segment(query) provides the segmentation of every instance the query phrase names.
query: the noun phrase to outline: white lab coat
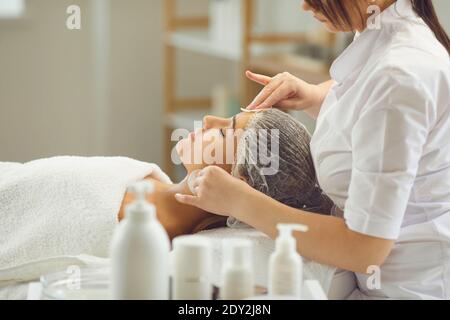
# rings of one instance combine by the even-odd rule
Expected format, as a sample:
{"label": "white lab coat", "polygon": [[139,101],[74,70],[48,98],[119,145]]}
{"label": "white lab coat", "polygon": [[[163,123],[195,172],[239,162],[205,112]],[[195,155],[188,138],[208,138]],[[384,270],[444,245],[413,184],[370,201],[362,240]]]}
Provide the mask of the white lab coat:
{"label": "white lab coat", "polygon": [[381,288],[368,287],[368,278],[364,275],[357,275],[359,290],[355,297],[390,299],[450,299],[450,60],[447,52],[424,22],[414,13],[409,0],[399,0],[381,14],[381,30],[367,30],[358,35],[350,46],[334,63],[331,70],[332,77],[337,83],[331,90],[323,104],[311,145],[314,162],[321,187],[343,211],[347,226],[353,231],[372,236],[396,241],[394,249],[381,269]]}

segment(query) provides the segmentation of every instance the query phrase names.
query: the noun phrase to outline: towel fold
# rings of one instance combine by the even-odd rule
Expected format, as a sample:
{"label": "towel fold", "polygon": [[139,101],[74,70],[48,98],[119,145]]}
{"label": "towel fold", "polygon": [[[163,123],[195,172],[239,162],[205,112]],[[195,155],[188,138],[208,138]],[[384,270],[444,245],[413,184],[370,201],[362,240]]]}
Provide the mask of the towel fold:
{"label": "towel fold", "polygon": [[63,269],[71,265],[85,266],[99,258],[107,258],[111,238],[118,221],[118,215],[127,186],[150,175],[168,184],[171,180],[155,165],[121,157],[110,158],[104,157],[87,158],[79,157],[56,157],[22,164],[14,163],[0,163],[0,287],[22,282],[34,280],[43,274]]}

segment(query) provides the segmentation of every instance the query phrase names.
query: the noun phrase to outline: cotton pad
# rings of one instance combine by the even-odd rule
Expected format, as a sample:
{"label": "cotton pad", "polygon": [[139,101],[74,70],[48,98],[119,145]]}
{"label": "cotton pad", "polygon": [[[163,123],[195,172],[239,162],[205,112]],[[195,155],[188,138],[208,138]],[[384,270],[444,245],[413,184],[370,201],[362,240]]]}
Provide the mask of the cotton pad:
{"label": "cotton pad", "polygon": [[264,109],[250,110],[243,108],[241,108],[241,111],[245,113],[257,113],[269,110],[273,109],[272,108],[268,109]]}

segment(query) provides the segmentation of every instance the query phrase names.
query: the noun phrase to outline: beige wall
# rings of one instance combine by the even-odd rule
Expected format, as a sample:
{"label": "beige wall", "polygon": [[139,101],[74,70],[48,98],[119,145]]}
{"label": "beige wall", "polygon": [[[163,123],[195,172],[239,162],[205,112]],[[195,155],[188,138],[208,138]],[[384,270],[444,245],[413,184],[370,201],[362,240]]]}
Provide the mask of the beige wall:
{"label": "beige wall", "polygon": [[[0,71],[0,160],[15,161],[25,161],[36,158],[63,154],[82,155],[125,155],[149,161],[161,162],[161,134],[162,88],[161,1],[133,0],[133,6],[129,1],[117,0],[102,0],[103,4],[95,4],[88,0],[39,0],[26,2],[26,17],[16,21],[0,22]],[[82,31],[68,31],[65,26],[66,9],[69,4],[78,4],[82,8]],[[110,32],[100,24],[111,24]]]}
{"label": "beige wall", "polygon": [[90,87],[91,72],[89,56],[89,38],[87,32],[69,32],[65,27],[65,9],[70,2],[84,5],[86,1],[27,1],[27,17],[13,21],[0,21],[0,160],[23,161],[38,157],[65,153],[82,154],[90,152],[90,129],[88,120],[92,109]]}
{"label": "beige wall", "polygon": [[449,34],[450,34],[450,1],[446,0],[434,0],[434,3],[438,12],[438,14],[442,23]]}
{"label": "beige wall", "polygon": [[[111,79],[111,124],[114,128],[110,133],[110,152],[115,155],[127,150],[127,155],[158,161],[162,158],[162,141],[163,101],[162,95],[164,87],[163,52],[163,8],[162,1],[133,0],[132,5],[130,1],[112,0],[112,8]],[[183,96],[194,96],[208,95],[211,89],[212,84],[222,82],[223,76],[231,78],[230,74],[227,70],[229,64],[225,62],[200,55],[181,51],[178,55],[178,95]],[[199,6],[201,1],[193,1]],[[196,11],[191,6],[188,11]]]}
{"label": "beige wall", "polygon": [[[162,162],[163,79],[163,0],[99,0],[95,3],[91,0],[27,0],[27,16],[16,21],[0,22],[0,161],[26,161],[37,158],[64,154],[79,155],[122,155],[158,163]],[[234,69],[222,61],[182,51],[179,55],[180,67],[178,88],[180,94],[188,96],[207,95],[214,83],[220,83],[224,76],[232,79]],[[83,23],[81,31],[68,31],[65,26],[66,9],[69,4],[81,5]],[[192,2],[202,8],[206,0]],[[195,12],[197,8],[190,6],[185,11]]]}

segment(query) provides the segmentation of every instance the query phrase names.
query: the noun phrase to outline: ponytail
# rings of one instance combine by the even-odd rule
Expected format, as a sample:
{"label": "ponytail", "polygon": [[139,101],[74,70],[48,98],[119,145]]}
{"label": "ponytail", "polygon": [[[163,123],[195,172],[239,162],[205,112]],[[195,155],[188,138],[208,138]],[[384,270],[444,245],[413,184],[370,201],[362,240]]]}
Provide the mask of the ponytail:
{"label": "ponytail", "polygon": [[450,40],[448,35],[440,23],[433,4],[432,0],[411,0],[414,11],[421,17],[434,33],[436,37],[446,49],[450,55]]}

